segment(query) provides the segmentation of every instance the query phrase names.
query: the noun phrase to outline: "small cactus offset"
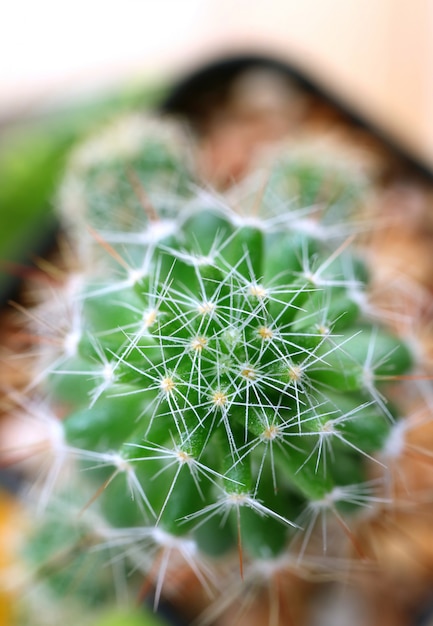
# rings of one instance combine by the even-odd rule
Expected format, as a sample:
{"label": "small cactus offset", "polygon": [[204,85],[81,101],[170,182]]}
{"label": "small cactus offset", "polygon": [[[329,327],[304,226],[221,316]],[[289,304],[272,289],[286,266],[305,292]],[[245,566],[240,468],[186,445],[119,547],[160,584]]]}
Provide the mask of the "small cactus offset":
{"label": "small cactus offset", "polygon": [[[194,175],[194,160],[179,130],[164,123],[144,121],[138,117],[126,120],[82,146],[73,157],[58,199],[77,255],[76,270],[35,310],[36,331],[47,345],[39,360],[33,385],[39,397],[24,402],[27,411],[50,426],[50,455],[36,500],[35,536],[26,549],[38,572],[49,580],[49,597],[79,594],[81,605],[96,606],[114,595],[134,595],[151,582],[156,604],[169,588],[170,580],[180,567],[189,567],[206,589],[222,588],[211,568],[233,562],[238,582],[258,566],[323,568],[344,556],[363,551],[352,537],[352,521],[392,497],[388,461],[402,446],[401,412],[392,399],[392,383],[413,369],[411,349],[382,323],[368,299],[369,271],[353,244],[360,206],[368,195],[367,182],[349,166],[283,151],[266,170],[266,183],[247,182],[223,195],[208,191]],[[343,531],[335,546],[333,526]]]}

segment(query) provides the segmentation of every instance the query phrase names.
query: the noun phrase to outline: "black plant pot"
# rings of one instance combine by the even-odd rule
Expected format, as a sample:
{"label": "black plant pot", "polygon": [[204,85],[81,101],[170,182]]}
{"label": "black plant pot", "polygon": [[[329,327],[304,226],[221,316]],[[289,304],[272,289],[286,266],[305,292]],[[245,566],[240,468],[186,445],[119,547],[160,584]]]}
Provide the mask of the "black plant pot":
{"label": "black plant pot", "polygon": [[216,60],[198,68],[182,78],[172,86],[166,98],[161,102],[160,111],[165,114],[180,116],[197,125],[208,113],[210,108],[216,108],[224,105],[231,87],[240,76],[251,70],[271,70],[294,84],[299,91],[314,97],[317,106],[325,105],[333,109],[345,118],[346,122],[356,127],[364,129],[392,153],[401,166],[433,182],[433,168],[405,146],[393,138],[360,110],[354,110],[342,96],[332,91],[326,84],[311,76],[306,71],[286,60],[252,53],[247,53],[242,55],[216,59]]}

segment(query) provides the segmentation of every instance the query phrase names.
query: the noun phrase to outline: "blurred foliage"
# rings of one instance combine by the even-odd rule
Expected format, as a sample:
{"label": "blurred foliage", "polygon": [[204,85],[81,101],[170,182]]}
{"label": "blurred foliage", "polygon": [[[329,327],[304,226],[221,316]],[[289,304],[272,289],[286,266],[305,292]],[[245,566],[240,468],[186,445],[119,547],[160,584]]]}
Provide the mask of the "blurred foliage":
{"label": "blurred foliage", "polygon": [[55,221],[52,204],[52,195],[62,171],[71,148],[78,139],[100,124],[104,124],[113,115],[130,110],[155,108],[163,97],[165,90],[161,85],[127,88],[72,104],[32,118],[24,119],[0,126],[0,297],[3,302],[14,284],[13,270],[4,261],[27,264],[50,245],[55,229]]}
{"label": "blurred foliage", "polygon": [[101,617],[95,622],[93,626],[163,626],[167,623],[161,620],[161,618],[147,610],[144,609],[139,611],[132,611],[128,612],[122,611],[121,612],[114,610],[106,613],[105,616]]}

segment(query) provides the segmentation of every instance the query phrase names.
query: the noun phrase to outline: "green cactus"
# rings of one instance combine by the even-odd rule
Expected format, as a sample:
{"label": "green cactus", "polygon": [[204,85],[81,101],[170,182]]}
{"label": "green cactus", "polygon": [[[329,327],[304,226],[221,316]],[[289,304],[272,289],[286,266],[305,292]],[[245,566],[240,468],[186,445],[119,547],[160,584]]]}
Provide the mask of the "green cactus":
{"label": "green cactus", "polygon": [[[391,400],[391,381],[413,368],[410,348],[378,321],[368,302],[369,271],[353,244],[358,209],[368,195],[368,182],[349,166],[283,151],[267,169],[265,190],[252,180],[224,195],[207,190],[194,174],[194,159],[180,130],[163,123],[130,118],[80,148],[73,157],[58,199],[78,255],[78,268],[36,311],[38,334],[50,334],[51,345],[39,360],[34,385],[40,389],[39,400],[25,406],[52,427],[50,468],[43,478],[37,501],[40,516],[27,551],[30,559],[50,581],[50,594],[80,593],[80,601],[90,607],[103,603],[128,582],[132,594],[138,593],[144,576],[151,576],[157,604],[164,591],[166,569],[183,561],[205,586],[214,586],[211,564],[235,552],[241,578],[259,563],[281,562],[289,554],[300,569],[313,559],[333,554],[327,533],[333,523],[349,529],[352,518],[386,499],[386,454],[393,454],[400,413]],[[58,422],[55,412],[67,416]]]}

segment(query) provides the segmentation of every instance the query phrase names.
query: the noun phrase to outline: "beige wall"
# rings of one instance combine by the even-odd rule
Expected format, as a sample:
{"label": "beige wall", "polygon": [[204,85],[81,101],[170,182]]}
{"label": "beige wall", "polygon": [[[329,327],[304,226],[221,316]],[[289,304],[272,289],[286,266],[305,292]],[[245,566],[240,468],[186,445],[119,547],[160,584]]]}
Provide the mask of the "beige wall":
{"label": "beige wall", "polygon": [[23,110],[49,102],[53,97],[63,96],[123,77],[164,75],[169,77],[214,55],[247,48],[265,50],[298,60],[321,78],[337,86],[350,100],[373,112],[378,119],[433,162],[433,14],[433,0],[76,0],[72,3],[49,0],[15,0],[3,13],[0,28],[0,114],[11,108]]}

